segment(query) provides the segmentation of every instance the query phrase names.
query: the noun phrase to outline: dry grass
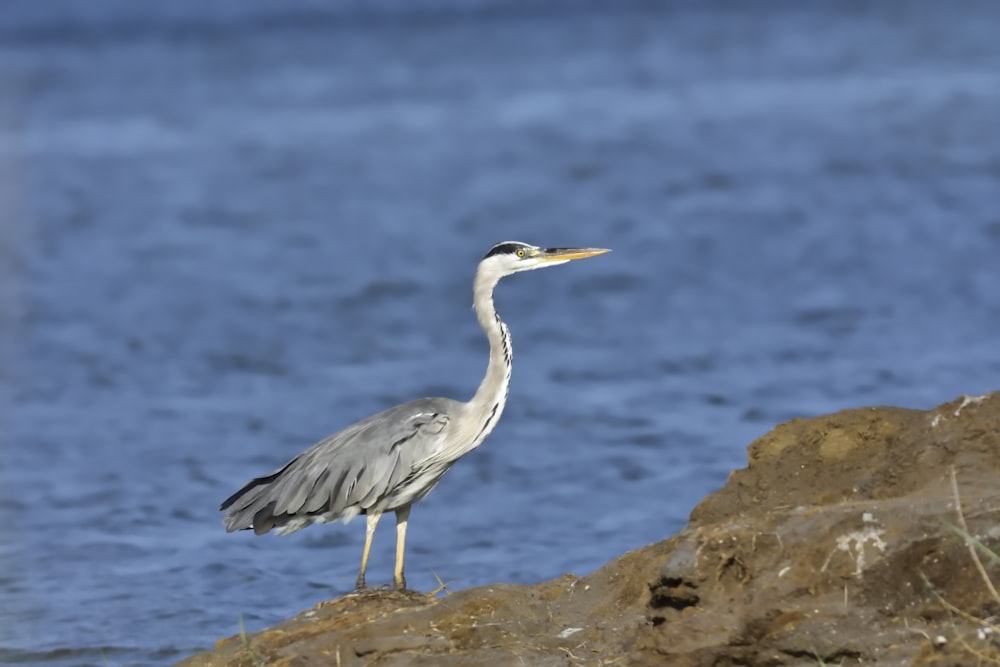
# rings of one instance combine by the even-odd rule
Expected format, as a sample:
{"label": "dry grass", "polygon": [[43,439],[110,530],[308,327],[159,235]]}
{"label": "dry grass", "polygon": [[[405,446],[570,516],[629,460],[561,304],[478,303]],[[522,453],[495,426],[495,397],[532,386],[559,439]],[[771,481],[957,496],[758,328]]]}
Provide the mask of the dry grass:
{"label": "dry grass", "polygon": [[252,663],[258,667],[263,667],[268,662],[267,657],[255,650],[251,645],[249,637],[246,632],[242,613],[238,617],[240,641],[244,652],[246,652]]}
{"label": "dry grass", "polygon": [[[1000,665],[1000,626],[997,622],[997,618],[992,616],[984,618],[963,609],[950,602],[936,590],[929,580],[924,576],[925,581],[935,598],[951,614],[951,639],[960,650],[964,658],[972,659],[976,665]],[[954,466],[950,466],[950,480],[957,524],[946,524],[948,528],[961,538],[990,598],[1000,609],[1000,595],[983,562],[984,557],[990,565],[1000,565],[1000,556],[972,534],[969,530],[962,505]],[[938,640],[934,640],[935,646],[945,646]]]}

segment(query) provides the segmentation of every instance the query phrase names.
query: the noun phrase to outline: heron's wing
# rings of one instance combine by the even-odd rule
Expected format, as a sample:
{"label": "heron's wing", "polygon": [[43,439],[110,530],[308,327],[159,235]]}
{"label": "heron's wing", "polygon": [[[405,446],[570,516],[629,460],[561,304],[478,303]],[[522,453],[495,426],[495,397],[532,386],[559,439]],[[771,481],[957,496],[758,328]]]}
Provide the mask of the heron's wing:
{"label": "heron's wing", "polygon": [[[222,504],[228,530],[233,531],[252,527],[260,534],[274,527],[286,526],[286,532],[303,527],[316,520],[348,519],[374,508],[380,511],[395,509],[412,495],[411,502],[427,491],[413,484],[418,473],[441,449],[459,405],[455,400],[434,398],[417,400],[395,407],[356,423],[317,443],[277,471],[251,481]],[[402,493],[404,487],[411,487],[409,493]]]}

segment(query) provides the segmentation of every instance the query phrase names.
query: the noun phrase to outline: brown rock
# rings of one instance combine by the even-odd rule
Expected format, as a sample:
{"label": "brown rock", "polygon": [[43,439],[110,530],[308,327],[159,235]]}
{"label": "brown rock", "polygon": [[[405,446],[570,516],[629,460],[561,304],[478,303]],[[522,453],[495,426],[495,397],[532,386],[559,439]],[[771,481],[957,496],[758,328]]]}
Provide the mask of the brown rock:
{"label": "brown rock", "polygon": [[[870,407],[782,424],[749,446],[749,467],[733,473],[725,486],[694,508],[689,526],[671,539],[630,552],[581,580],[570,575],[534,586],[499,585],[462,591],[443,598],[387,591],[353,595],[322,604],[273,629],[220,642],[216,649],[180,663],[190,667],[222,665],[678,665],[682,666],[867,664],[939,666],[1000,663],[1000,604],[981,575],[959,530],[951,481],[954,469],[970,534],[996,554],[1000,546],[1000,392],[975,399],[964,397],[929,411]],[[989,579],[1000,584],[1000,563],[980,552]]]}

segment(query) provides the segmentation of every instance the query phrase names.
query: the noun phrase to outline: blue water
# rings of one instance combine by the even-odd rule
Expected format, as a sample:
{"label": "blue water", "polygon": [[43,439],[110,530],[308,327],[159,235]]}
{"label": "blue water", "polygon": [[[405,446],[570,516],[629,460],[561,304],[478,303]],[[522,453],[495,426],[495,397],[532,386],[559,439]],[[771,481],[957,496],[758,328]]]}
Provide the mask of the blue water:
{"label": "blue water", "polygon": [[[684,3],[344,3],[146,3],[4,3],[0,23],[0,662],[41,665],[169,664],[237,631],[240,614],[254,631],[353,587],[364,525],[317,526],[284,538],[224,533],[217,504],[251,477],[270,471],[319,438],[384,407],[425,394],[468,399],[485,369],[486,344],[470,309],[472,276],[478,258],[498,240],[612,247],[613,254],[506,280],[496,302],[514,334],[515,369],[508,408],[492,438],[453,469],[411,516],[406,574],[413,588],[431,590],[439,575],[453,590],[500,581],[535,582],[569,572],[585,574],[625,551],[669,536],[683,526],[692,507],[745,463],[745,446],[780,421],[877,403],[918,407],[998,389],[1000,312],[1000,47],[997,3],[770,4]],[[391,582],[392,519],[377,534],[369,582]]]}

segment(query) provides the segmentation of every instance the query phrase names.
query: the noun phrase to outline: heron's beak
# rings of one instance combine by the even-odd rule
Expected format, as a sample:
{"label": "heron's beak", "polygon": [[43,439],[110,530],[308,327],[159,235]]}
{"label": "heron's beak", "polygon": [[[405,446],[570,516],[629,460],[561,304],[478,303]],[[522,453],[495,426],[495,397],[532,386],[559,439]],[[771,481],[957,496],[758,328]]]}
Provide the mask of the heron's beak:
{"label": "heron's beak", "polygon": [[542,250],[537,259],[544,262],[551,261],[558,261],[562,262],[590,257],[603,254],[610,252],[610,249],[598,248],[547,248]]}

